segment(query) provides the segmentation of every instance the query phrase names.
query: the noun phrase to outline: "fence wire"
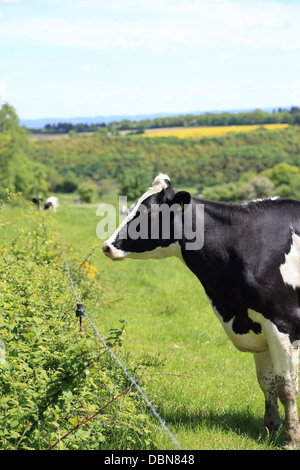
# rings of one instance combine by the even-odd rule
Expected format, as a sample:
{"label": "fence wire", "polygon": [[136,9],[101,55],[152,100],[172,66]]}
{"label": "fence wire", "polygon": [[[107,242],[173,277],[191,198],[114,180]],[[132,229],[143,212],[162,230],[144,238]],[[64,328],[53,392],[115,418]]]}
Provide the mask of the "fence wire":
{"label": "fence wire", "polygon": [[73,282],[69,267],[66,256],[65,251],[63,251],[63,254],[70,283],[76,299],[77,305],[77,312],[80,311],[79,317],[85,317],[102,343],[106,349],[114,359],[123,372],[126,377],[134,386],[140,394],[143,399],[153,414],[160,424],[162,428],[167,434],[176,447],[181,451],[181,446],[175,438],[148,398],[143,391],[134,378],[130,375],[125,367],[109,347],[95,326],[85,312],[81,303],[79,303],[79,299]]}

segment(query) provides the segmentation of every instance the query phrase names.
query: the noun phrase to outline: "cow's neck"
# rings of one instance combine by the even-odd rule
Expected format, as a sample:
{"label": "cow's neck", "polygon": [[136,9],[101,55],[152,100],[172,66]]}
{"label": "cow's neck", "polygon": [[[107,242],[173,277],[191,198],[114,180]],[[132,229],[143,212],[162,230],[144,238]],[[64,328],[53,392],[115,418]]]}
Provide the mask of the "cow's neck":
{"label": "cow's neck", "polygon": [[186,250],[183,243],[182,252],[183,258],[186,264],[194,273],[204,286],[208,285],[212,282],[222,282],[223,271],[225,274],[229,256],[234,249],[236,240],[242,235],[243,221],[246,217],[246,212],[242,205],[233,205],[193,199],[192,204],[204,204],[204,246],[199,250]]}

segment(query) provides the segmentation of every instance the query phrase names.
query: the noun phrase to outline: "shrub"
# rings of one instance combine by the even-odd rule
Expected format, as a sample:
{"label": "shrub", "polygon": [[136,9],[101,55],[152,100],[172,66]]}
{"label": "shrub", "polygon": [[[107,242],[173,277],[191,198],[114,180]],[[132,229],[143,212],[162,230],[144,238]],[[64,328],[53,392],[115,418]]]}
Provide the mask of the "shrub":
{"label": "shrub", "polygon": [[94,200],[95,196],[96,196],[97,188],[95,184],[91,182],[83,182],[79,184],[78,189],[78,194],[80,198],[83,202],[90,203]]}
{"label": "shrub", "polygon": [[[89,329],[89,325],[85,326],[84,333],[80,332],[75,315],[74,297],[65,268],[60,237],[51,229],[50,218],[43,213],[32,213],[25,219],[26,227],[14,228],[2,217],[0,229],[2,233],[0,280],[0,303],[1,307],[0,328],[0,448],[5,449],[59,449],[118,449],[149,448],[153,445],[149,433],[148,419],[139,400],[111,357]],[[89,276],[91,264],[87,259],[83,265],[70,250],[68,254],[75,284],[82,301],[96,302],[99,290],[101,294],[100,274],[94,269],[93,276]],[[108,341],[121,345],[123,327],[114,329]],[[105,413],[99,413],[92,419],[93,414],[110,404]],[[116,399],[120,395],[122,400]]]}
{"label": "shrub", "polygon": [[260,177],[258,176],[253,178],[248,182],[243,185],[239,188],[239,195],[240,199],[245,200],[249,200],[257,198],[261,198],[268,197],[272,195],[274,190],[274,185],[269,178],[265,177]]}

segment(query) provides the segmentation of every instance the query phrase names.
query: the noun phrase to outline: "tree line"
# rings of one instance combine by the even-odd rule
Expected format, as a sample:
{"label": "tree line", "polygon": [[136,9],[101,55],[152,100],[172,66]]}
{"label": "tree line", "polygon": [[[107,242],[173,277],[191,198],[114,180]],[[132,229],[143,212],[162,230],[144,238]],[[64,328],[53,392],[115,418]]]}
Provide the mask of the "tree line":
{"label": "tree line", "polygon": [[34,134],[67,134],[71,132],[77,133],[88,132],[95,132],[106,127],[106,123],[91,123],[93,124],[81,123],[75,124],[67,122],[60,122],[51,124],[49,123],[42,128],[30,128],[29,131]]}
{"label": "tree line", "polygon": [[84,123],[74,124],[66,122],[62,122],[51,124],[47,124],[41,129],[29,129],[31,133],[42,134],[64,134],[72,132],[76,133],[89,132],[95,132],[100,130],[115,134],[121,131],[131,131],[135,133],[142,133],[147,129],[173,127],[201,127],[220,126],[259,125],[280,123],[295,124],[300,124],[300,108],[296,107],[292,107],[288,110],[279,108],[269,112],[258,109],[248,112],[243,112],[235,113],[231,112],[213,113],[207,113],[196,115],[193,114],[181,115],[174,117],[160,117],[152,119],[144,119],[139,121],[126,119],[119,121],[115,121],[108,124],[104,123],[95,123],[90,124]]}
{"label": "tree line", "polygon": [[236,126],[241,125],[282,123],[293,124],[300,124],[300,108],[296,107],[291,107],[288,111],[280,108],[275,109],[271,112],[265,111],[258,109],[248,112],[228,112],[214,113],[210,112],[197,115],[191,114],[181,115],[174,117],[160,117],[152,119],[146,119],[138,121],[123,120],[119,122],[113,122],[108,126],[112,130],[134,130],[142,133],[145,129],[173,127],[194,127],[227,126]]}

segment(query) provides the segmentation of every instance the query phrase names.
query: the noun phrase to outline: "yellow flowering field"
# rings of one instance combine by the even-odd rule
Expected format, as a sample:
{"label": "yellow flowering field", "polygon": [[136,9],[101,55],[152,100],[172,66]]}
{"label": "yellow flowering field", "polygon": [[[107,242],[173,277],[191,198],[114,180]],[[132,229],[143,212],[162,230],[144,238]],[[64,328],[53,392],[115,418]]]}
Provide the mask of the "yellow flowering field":
{"label": "yellow flowering field", "polygon": [[[150,130],[145,132],[144,136],[149,137],[160,137],[175,136],[181,138],[196,138],[218,136],[223,135],[230,132],[249,132],[262,127],[262,125],[242,125],[238,126],[205,127],[185,128],[173,128]],[[274,130],[286,128],[289,124],[265,124],[263,127],[267,129]]]}

